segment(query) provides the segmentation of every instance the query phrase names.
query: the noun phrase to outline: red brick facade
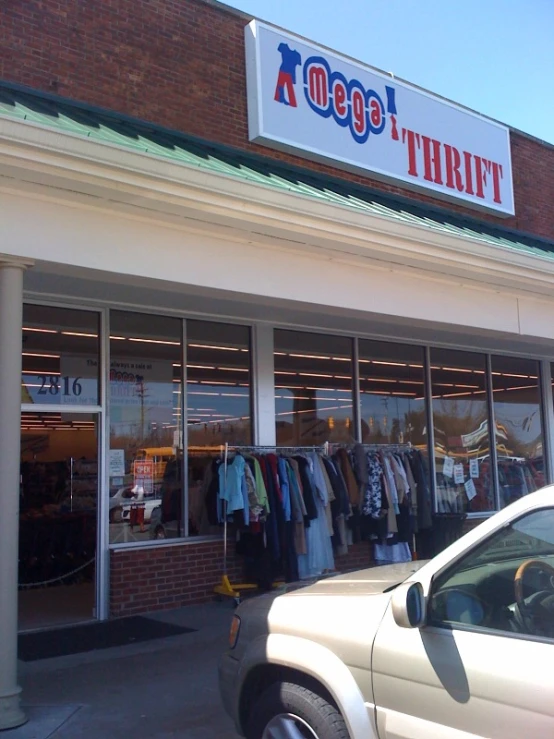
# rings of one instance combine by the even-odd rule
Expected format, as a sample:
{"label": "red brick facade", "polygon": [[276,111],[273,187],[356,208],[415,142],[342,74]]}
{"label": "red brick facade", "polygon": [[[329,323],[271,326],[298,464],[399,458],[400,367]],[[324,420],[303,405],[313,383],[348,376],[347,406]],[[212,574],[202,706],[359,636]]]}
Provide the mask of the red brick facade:
{"label": "red brick facade", "polygon": [[[0,78],[109,109],[218,142],[227,144],[387,191],[400,193],[425,202],[434,202],[430,198],[288,155],[248,143],[247,126],[243,29],[248,20],[247,16],[210,0],[88,0],[81,2],[64,2],[60,0],[12,0],[0,5],[2,40],[0,51]],[[509,219],[485,218],[519,230],[554,239],[554,148],[518,133],[511,133],[516,216]]]}
{"label": "red brick facade", "polygon": [[[206,602],[214,598],[213,588],[222,580],[223,541],[212,541],[197,544],[192,542],[143,549],[117,550],[111,552],[110,575],[110,604],[112,617],[125,616],[149,611],[164,610]],[[366,567],[371,565],[370,544],[360,543],[350,547],[348,555],[336,559],[336,568],[341,571]],[[228,560],[228,572],[231,582],[241,582],[242,560],[232,552],[232,544]]]}

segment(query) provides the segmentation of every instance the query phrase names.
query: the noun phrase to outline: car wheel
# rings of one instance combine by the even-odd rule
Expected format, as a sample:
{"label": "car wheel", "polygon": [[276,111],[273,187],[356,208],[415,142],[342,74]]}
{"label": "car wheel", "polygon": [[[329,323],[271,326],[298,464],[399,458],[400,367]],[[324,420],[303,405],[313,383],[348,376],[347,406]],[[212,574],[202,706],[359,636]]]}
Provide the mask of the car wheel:
{"label": "car wheel", "polygon": [[349,735],[345,722],[338,709],[321,696],[309,689],[293,683],[279,682],[270,686],[255,703],[246,728],[246,739],[348,739]]}

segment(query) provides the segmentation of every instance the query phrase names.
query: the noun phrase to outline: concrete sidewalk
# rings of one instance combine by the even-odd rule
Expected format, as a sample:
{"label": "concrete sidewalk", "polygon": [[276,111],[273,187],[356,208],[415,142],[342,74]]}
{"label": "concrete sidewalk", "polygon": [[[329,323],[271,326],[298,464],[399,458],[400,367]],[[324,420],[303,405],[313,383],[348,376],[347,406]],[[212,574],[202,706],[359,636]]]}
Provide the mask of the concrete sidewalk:
{"label": "concrete sidewalk", "polygon": [[23,702],[29,721],[24,727],[0,733],[0,739],[214,739],[236,739],[236,734],[220,703],[217,684],[217,662],[226,645],[227,635],[233,609],[231,602],[227,601],[149,615],[153,618],[198,629],[194,632],[128,646],[34,662],[20,662],[20,683],[23,689]]}

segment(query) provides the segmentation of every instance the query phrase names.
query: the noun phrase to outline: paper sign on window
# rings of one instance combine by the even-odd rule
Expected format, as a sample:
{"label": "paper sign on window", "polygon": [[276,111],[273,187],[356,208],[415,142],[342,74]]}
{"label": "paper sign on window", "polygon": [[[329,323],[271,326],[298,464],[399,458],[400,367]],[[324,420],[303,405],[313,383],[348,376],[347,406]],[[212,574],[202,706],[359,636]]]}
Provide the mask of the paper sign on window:
{"label": "paper sign on window", "polygon": [[463,464],[456,464],[454,467],[454,480],[455,484],[463,484],[464,482],[464,471]]}
{"label": "paper sign on window", "polygon": [[445,457],[443,464],[443,475],[446,477],[452,477],[454,469],[454,462],[453,458],[449,457]]}
{"label": "paper sign on window", "polygon": [[470,460],[469,467],[470,478],[475,479],[479,478],[479,463],[478,459],[475,458]]}
{"label": "paper sign on window", "polygon": [[467,496],[470,501],[477,495],[477,493],[473,479],[469,479],[469,480],[465,482],[465,488]]}

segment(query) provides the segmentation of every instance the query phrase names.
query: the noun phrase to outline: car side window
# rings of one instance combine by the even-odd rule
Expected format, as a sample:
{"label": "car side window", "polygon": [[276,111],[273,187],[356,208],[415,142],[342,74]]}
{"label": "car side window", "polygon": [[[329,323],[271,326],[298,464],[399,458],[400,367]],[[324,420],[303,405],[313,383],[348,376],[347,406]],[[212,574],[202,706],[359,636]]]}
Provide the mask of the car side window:
{"label": "car side window", "polygon": [[497,631],[554,639],[554,508],[545,508],[525,515],[497,532],[436,578],[432,587],[429,601],[428,618],[430,624],[445,627],[468,626]]}

